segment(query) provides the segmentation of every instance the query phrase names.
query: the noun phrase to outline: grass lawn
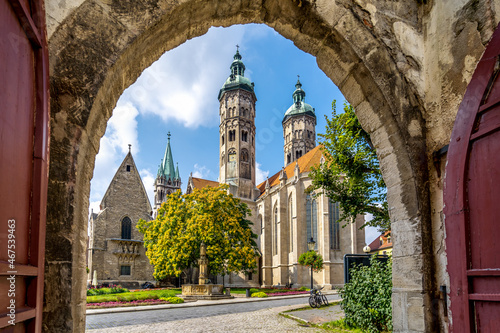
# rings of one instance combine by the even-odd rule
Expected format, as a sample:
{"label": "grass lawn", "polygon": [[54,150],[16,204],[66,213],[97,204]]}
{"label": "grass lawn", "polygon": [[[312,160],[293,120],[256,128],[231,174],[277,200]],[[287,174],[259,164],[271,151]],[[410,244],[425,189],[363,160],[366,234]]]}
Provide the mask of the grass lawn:
{"label": "grass lawn", "polygon": [[[255,292],[263,292],[267,294],[270,293],[283,293],[289,291],[297,291],[297,289],[263,289],[251,288],[250,293]],[[232,294],[245,294],[247,288],[232,288],[230,289]]]}
{"label": "grass lawn", "polygon": [[110,294],[91,296],[87,296],[87,303],[96,303],[109,302],[126,301],[142,300],[151,299],[157,299],[161,297],[169,297],[174,296],[181,293],[181,289],[152,289],[150,290],[146,290],[136,291],[114,294]]}
{"label": "grass lawn", "polygon": [[[153,299],[157,299],[161,297],[169,297],[177,295],[182,293],[182,291],[179,287],[178,289],[156,289],[133,291],[123,293],[109,294],[100,295],[92,296],[87,296],[87,304],[94,303],[110,302],[129,301],[140,300]],[[252,287],[251,293],[257,291],[268,293],[277,293],[291,291],[290,289],[253,289]],[[246,288],[231,288],[231,294],[246,294]]]}

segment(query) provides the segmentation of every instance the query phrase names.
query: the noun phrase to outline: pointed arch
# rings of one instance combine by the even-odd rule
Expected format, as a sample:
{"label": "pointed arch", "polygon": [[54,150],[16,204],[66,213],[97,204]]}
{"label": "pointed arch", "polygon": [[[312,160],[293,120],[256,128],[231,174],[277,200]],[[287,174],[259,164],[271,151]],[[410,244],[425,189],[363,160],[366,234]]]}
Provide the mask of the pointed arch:
{"label": "pointed arch", "polygon": [[317,250],[319,241],[317,234],[317,202],[315,198],[308,193],[306,196],[306,223],[307,229],[306,236],[307,234],[306,243],[312,238],[315,242],[315,250]]}
{"label": "pointed arch", "polygon": [[131,229],[132,225],[131,220],[128,216],[126,216],[122,219],[121,224],[121,239],[131,239]]}
{"label": "pointed arch", "polygon": [[294,212],[293,207],[294,209],[293,200],[293,193],[290,193],[288,201],[288,211],[289,229],[290,239],[289,244],[290,244],[289,248],[289,252],[293,252],[294,250],[294,235],[295,219]]}
{"label": "pointed arch", "polygon": [[339,214],[339,205],[337,202],[333,202],[329,199],[328,201],[329,207],[328,211],[329,215],[329,232],[330,248],[334,250],[340,250],[340,237]]}
{"label": "pointed arch", "polygon": [[273,254],[276,255],[278,254],[278,223],[279,225],[278,216],[278,204],[276,201],[274,206],[273,213]]}

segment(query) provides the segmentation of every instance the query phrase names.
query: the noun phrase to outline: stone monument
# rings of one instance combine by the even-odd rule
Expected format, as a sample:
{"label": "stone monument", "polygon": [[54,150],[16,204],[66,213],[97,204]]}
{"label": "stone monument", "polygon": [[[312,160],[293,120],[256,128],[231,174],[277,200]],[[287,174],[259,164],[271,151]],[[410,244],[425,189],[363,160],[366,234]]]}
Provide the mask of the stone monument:
{"label": "stone monument", "polygon": [[228,298],[232,298],[232,296],[226,295],[223,294],[223,285],[217,284],[211,284],[207,278],[208,274],[208,260],[206,256],[206,245],[203,243],[201,243],[200,248],[200,259],[198,260],[199,266],[199,285],[189,284],[182,285],[182,295],[184,299],[199,299],[212,300]]}

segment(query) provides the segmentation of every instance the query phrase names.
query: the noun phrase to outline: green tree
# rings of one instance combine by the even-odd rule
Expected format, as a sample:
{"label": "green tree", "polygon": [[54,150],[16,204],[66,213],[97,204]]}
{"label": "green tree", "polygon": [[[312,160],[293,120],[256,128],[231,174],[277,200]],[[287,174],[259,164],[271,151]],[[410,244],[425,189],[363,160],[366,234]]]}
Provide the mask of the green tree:
{"label": "green tree", "polygon": [[320,134],[320,142],[323,146],[325,162],[312,170],[311,174],[314,189],[323,189],[328,197],[333,201],[338,202],[341,209],[340,221],[353,222],[358,214],[369,213],[373,215],[373,219],[364,225],[376,226],[382,232],[390,229],[390,222],[387,201],[387,190],[381,173],[377,156],[369,135],[361,126],[351,105],[344,103],[344,113],[337,114],[335,100],[332,104],[332,118],[325,117],[327,124],[325,134]]}
{"label": "green tree", "polygon": [[370,260],[370,266],[358,266],[350,269],[351,277],[348,283],[344,287],[340,289],[340,294],[342,298],[340,304],[345,314],[345,323],[352,327],[358,327],[371,333],[380,332],[388,332],[392,331],[392,306],[391,302],[392,290],[392,262],[391,258],[387,263],[383,263],[372,256]]}
{"label": "green tree", "polygon": [[169,276],[179,276],[183,270],[191,265],[196,265],[200,255],[200,243],[205,242],[209,272],[216,275],[220,274],[224,275],[233,272],[254,272],[256,268],[257,245],[255,241],[257,237],[251,230],[251,223],[246,216],[251,214],[247,206],[238,199],[227,193],[227,184],[214,188],[206,187],[200,190],[196,189],[190,194],[182,195],[180,191],[171,194],[159,210],[156,219],[150,221],[140,220],[138,224],[139,231],[144,234],[144,244],[147,249],[146,254],[154,268],[154,276],[156,280],[162,280]]}
{"label": "green tree", "polygon": [[323,260],[322,256],[315,251],[309,251],[302,253],[299,258],[298,263],[303,266],[313,267],[312,268],[313,270],[317,272],[321,271],[323,268]]}

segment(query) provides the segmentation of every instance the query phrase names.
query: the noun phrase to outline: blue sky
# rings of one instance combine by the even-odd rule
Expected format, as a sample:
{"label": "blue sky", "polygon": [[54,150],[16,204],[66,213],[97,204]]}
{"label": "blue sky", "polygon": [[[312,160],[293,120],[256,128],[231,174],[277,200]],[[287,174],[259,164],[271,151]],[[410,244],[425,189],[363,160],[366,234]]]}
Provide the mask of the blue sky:
{"label": "blue sky", "polygon": [[[265,25],[235,25],[228,28],[211,28],[205,35],[190,40],[176,48],[167,52],[141,74],[135,83],[125,90],[117,103],[100,146],[91,183],[90,203],[95,212],[99,210],[98,206],[114,174],[128,151],[128,144],[132,144],[132,154],[152,203],[154,178],[166,147],[167,133],[171,132],[171,144],[174,162],[178,163],[184,192],[190,172],[196,177],[214,180],[218,179],[219,143],[218,130],[219,122],[217,95],[230,72],[229,68],[238,44],[246,68],[245,75],[255,83],[256,102],[256,145],[257,183],[279,171],[283,165],[283,136],[281,123],[284,112],[293,104],[292,95],[298,74],[306,95],[306,102],[315,108],[317,117],[316,133],[323,133],[325,128],[325,115],[331,116],[331,104],[333,99],[337,99],[337,107],[341,107],[345,99],[336,86],[318,67],[314,57],[300,50],[289,41]],[[367,230],[367,243],[379,234],[374,230]]]}

